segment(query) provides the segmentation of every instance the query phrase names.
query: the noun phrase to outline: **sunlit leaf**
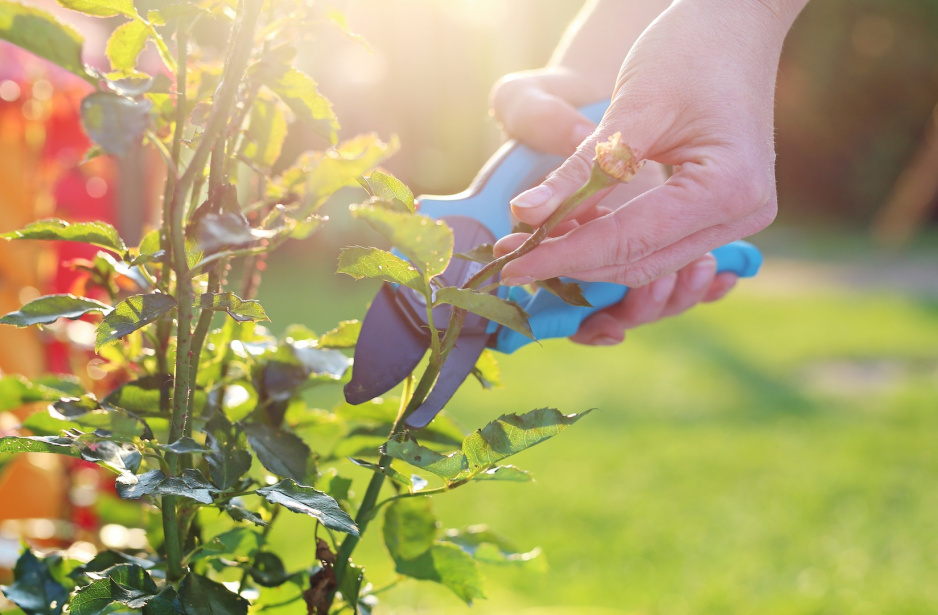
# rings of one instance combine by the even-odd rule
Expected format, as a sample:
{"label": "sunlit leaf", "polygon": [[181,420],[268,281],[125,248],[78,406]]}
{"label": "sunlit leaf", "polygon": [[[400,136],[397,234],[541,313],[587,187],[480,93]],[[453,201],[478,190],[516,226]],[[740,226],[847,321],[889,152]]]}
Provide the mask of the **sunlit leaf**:
{"label": "sunlit leaf", "polygon": [[278,429],[259,423],[245,423],[244,428],[248,441],[262,465],[276,476],[292,478],[301,482],[305,482],[308,472],[307,467],[311,460],[311,451],[304,441],[291,432]]}
{"label": "sunlit leaf", "polygon": [[127,155],[133,147],[139,144],[149,124],[152,104],[149,100],[134,100],[106,92],[96,92],[83,99],[80,107],[82,126],[90,138],[108,153],[119,157]]}
{"label": "sunlit leaf", "polygon": [[430,549],[415,559],[395,561],[397,572],[413,578],[437,582],[447,587],[468,604],[472,604],[473,600],[485,597],[482,587],[482,578],[476,561],[466,552],[454,544],[446,542],[436,542]]}
{"label": "sunlit leaf", "polygon": [[374,229],[383,235],[415,265],[431,277],[442,273],[448,265],[452,254],[454,240],[452,231],[444,222],[423,216],[397,212],[374,206],[363,205],[351,207],[353,216],[366,220]]}
{"label": "sunlit leaf", "polygon": [[528,316],[522,308],[514,303],[500,298],[492,294],[482,293],[472,290],[453,287],[445,287],[438,290],[435,297],[437,302],[451,304],[479,315],[533,338],[533,334],[528,323]]}
{"label": "sunlit leaf", "polygon": [[71,27],[58,21],[54,16],[37,8],[20,3],[4,0],[0,4],[0,37],[89,81],[93,80],[86,72],[81,57],[83,37]]}
{"label": "sunlit leaf", "polygon": [[249,124],[242,145],[240,155],[262,168],[269,169],[279,158],[284,141],[287,135],[288,124],[285,118],[275,102],[262,99],[257,99],[251,109]]}
{"label": "sunlit leaf", "polygon": [[175,307],[176,303],[172,296],[156,293],[143,295],[135,295],[117,304],[111,312],[107,314],[97,328],[96,350],[107,344],[118,340],[122,337],[154,321]]}
{"label": "sunlit leaf", "polygon": [[81,454],[74,439],[60,436],[7,436],[0,438],[0,453],[15,453],[30,452],[59,454],[80,458]]}
{"label": "sunlit leaf", "polygon": [[299,485],[291,479],[285,479],[276,484],[258,489],[257,494],[264,496],[270,503],[279,504],[290,510],[299,514],[304,514],[315,518],[328,528],[338,531],[358,536],[359,532],[357,527],[349,515],[339,507],[337,502],[330,496],[311,487]]}
{"label": "sunlit leaf", "polygon": [[502,385],[499,366],[492,351],[488,349],[484,349],[472,370],[472,375],[477,378],[483,387],[487,389],[494,388],[500,388]]}
{"label": "sunlit leaf", "polygon": [[315,152],[303,155],[296,163],[282,174],[282,179],[276,187],[278,191],[297,192],[305,195],[304,205],[299,212],[303,215],[310,213],[341,188],[349,186],[356,186],[361,175],[370,171],[396,152],[400,146],[397,138],[392,138],[389,143],[384,143],[376,134],[365,134],[342,142],[336,148],[323,152]]}
{"label": "sunlit leaf", "polygon": [[431,500],[426,497],[411,497],[397,500],[388,505],[384,516],[383,537],[389,552],[394,560],[413,560],[429,550],[436,540],[438,524],[431,505]]}
{"label": "sunlit leaf", "polygon": [[514,482],[530,482],[534,480],[529,472],[512,465],[499,465],[477,473],[473,475],[473,480],[485,480]]}
{"label": "sunlit leaf", "polygon": [[475,526],[463,531],[450,530],[445,533],[440,541],[449,542],[458,546],[478,561],[493,564],[503,564],[524,565],[543,571],[546,567],[539,547],[527,552],[519,551],[506,539],[492,532],[483,526]]}
{"label": "sunlit leaf", "polygon": [[356,279],[368,278],[377,279],[407,286],[422,294],[427,291],[421,274],[413,265],[389,252],[371,247],[351,246],[343,249],[340,254],[337,272],[346,274]]}
{"label": "sunlit leaf", "polygon": [[85,390],[75,378],[62,376],[41,378],[30,380],[20,375],[9,374],[0,377],[0,411],[16,408],[24,404],[43,401],[54,401],[64,396],[80,396],[84,394]]}
{"label": "sunlit leaf", "polygon": [[112,310],[111,306],[107,305],[96,300],[74,296],[69,294],[59,294],[40,297],[24,305],[17,311],[7,314],[0,319],[0,324],[22,327],[40,324],[51,324],[60,318],[77,319],[89,313],[100,313],[107,314]]}
{"label": "sunlit leaf", "polygon": [[451,479],[468,469],[468,463],[465,455],[460,451],[456,451],[447,455],[443,455],[421,445],[412,437],[405,435],[400,435],[388,441],[382,452],[394,458],[402,460],[414,466],[425,470],[445,479]]}
{"label": "sunlit leaf", "polygon": [[413,213],[415,209],[415,201],[413,193],[402,181],[387,173],[377,170],[369,176],[363,179],[362,183],[372,196],[394,204],[396,209]]}
{"label": "sunlit leaf", "polygon": [[90,15],[101,17],[111,17],[119,14],[129,17],[137,15],[132,0],[56,0],[64,7]]}
{"label": "sunlit leaf", "polygon": [[468,460],[471,473],[493,467],[499,461],[551,438],[579,420],[589,412],[565,415],[553,408],[543,408],[520,415],[515,414],[503,415],[470,435],[464,440],[462,449]]}
{"label": "sunlit leaf", "polygon": [[142,21],[130,21],[116,28],[108,39],[105,51],[113,71],[128,72],[133,71],[136,65],[137,58],[144,48],[150,35],[150,29]]}
{"label": "sunlit leaf", "polygon": [[257,73],[261,81],[266,85],[290,108],[300,121],[310,126],[318,133],[334,144],[339,125],[330,102],[318,90],[316,82],[309,76],[296,68],[264,63],[258,66]]}
{"label": "sunlit leaf", "polygon": [[354,347],[357,341],[361,328],[361,322],[357,320],[349,320],[340,322],[336,328],[320,336],[317,347],[324,348],[345,349]]}
{"label": "sunlit leaf", "polygon": [[239,322],[254,321],[270,321],[259,301],[253,300],[243,300],[230,291],[224,293],[210,293],[201,295],[198,304],[199,308],[225,312],[235,320]]}
{"label": "sunlit leaf", "polygon": [[80,588],[69,602],[69,615],[101,615],[114,601],[111,594],[111,581],[107,578],[102,578],[94,581],[90,584]]}
{"label": "sunlit leaf", "polygon": [[22,229],[5,233],[0,236],[10,240],[28,239],[33,240],[54,240],[86,243],[109,249],[122,254],[126,253],[127,249],[114,227],[102,222],[78,222],[70,223],[60,219],[50,218],[31,223]]}

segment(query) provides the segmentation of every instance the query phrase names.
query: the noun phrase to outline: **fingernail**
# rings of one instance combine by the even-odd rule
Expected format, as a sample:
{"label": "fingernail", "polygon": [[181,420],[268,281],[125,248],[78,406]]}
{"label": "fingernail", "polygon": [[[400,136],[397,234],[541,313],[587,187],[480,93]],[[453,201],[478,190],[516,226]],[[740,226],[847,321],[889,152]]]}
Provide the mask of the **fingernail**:
{"label": "fingernail", "polygon": [[507,286],[520,286],[529,284],[534,282],[534,278],[530,276],[521,276],[517,277],[502,278],[500,281],[501,284]]}
{"label": "fingernail", "polygon": [[539,207],[547,203],[553,195],[553,192],[549,186],[543,185],[539,185],[520,194],[510,201],[511,206],[519,208],[534,208]]}
{"label": "fingernail", "polygon": [[697,263],[694,267],[688,282],[689,287],[693,290],[700,290],[712,280],[716,267],[716,261],[712,256]]}
{"label": "fingernail", "polygon": [[669,298],[673,290],[675,282],[676,274],[671,274],[659,279],[652,283],[651,294],[654,301],[658,303],[663,303]]}
{"label": "fingernail", "polygon": [[594,127],[588,124],[578,124],[574,129],[571,137],[572,141],[571,143],[574,149],[578,148],[582,142],[592,135]]}
{"label": "fingernail", "polygon": [[593,338],[590,342],[591,345],[604,346],[611,346],[616,345],[622,342],[622,340],[606,335],[600,335],[595,338]]}

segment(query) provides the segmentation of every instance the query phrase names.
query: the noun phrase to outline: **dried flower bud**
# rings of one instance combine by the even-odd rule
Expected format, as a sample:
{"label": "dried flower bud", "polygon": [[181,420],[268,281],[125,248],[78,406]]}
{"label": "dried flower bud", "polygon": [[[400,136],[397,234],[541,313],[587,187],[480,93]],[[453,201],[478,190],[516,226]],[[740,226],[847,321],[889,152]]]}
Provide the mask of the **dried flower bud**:
{"label": "dried flower bud", "polygon": [[627,182],[631,180],[645,162],[639,159],[635,151],[621,139],[621,133],[617,132],[606,141],[597,144],[595,162],[607,175],[621,182]]}

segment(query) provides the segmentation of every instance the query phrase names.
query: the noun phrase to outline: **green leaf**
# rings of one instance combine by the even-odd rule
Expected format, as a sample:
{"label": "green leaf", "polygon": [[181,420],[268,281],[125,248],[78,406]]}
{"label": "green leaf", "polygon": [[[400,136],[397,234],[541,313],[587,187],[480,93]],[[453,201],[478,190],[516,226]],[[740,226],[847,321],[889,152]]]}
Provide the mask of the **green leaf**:
{"label": "green leaf", "polygon": [[462,449],[468,460],[471,472],[476,473],[493,467],[498,461],[527,449],[554,436],[576,422],[588,413],[565,415],[553,408],[543,408],[520,415],[515,414],[503,415],[465,438]]}
{"label": "green leaf", "polygon": [[390,554],[395,561],[415,559],[429,550],[436,540],[438,524],[428,497],[410,497],[397,500],[388,505],[384,515],[383,537]]}
{"label": "green leaf", "polygon": [[[46,413],[36,413],[30,416],[24,424],[31,429],[36,426],[44,427],[49,424],[47,420],[39,420],[39,417],[48,417],[54,420],[67,422],[69,425],[74,424],[81,428],[93,431],[100,429],[105,430],[119,440],[131,440],[137,437],[152,439],[154,434],[145,421],[129,412],[117,407],[104,407],[91,394],[78,397],[64,397],[56,401],[48,408]],[[65,429],[66,425],[61,425],[55,433]]]}
{"label": "green leaf", "polygon": [[289,477],[301,482],[306,480],[308,473],[308,465],[311,461],[312,454],[306,443],[293,433],[258,423],[245,423],[244,428],[247,439],[261,463],[267,470],[280,477]]}
{"label": "green leaf", "polygon": [[179,476],[167,477],[161,470],[152,470],[141,475],[137,476],[126,474],[119,476],[116,483],[117,495],[123,499],[138,499],[144,496],[174,495],[188,498],[204,504],[211,504],[213,499],[211,494],[219,490],[211,485],[199,471],[194,469],[187,469]]}
{"label": "green leaf", "polygon": [[111,599],[132,608],[142,608],[159,590],[147,570],[137,564],[121,564],[107,570],[107,575],[110,580]]}
{"label": "green leaf", "polygon": [[260,552],[255,554],[251,566],[247,569],[252,579],[263,587],[277,587],[290,580],[291,576],[286,570],[282,561],[278,556],[270,552]]}
{"label": "green leaf", "polygon": [[287,135],[288,125],[286,119],[276,103],[262,99],[257,99],[251,109],[249,125],[242,143],[240,155],[263,169],[270,169],[276,162],[280,155],[284,141]]}
{"label": "green leaf", "polygon": [[224,509],[234,521],[238,522],[247,521],[261,527],[269,525],[268,523],[255,512],[248,509],[243,506],[233,502],[227,504]]}
{"label": "green leaf", "polygon": [[493,564],[533,565],[532,567],[542,570],[545,568],[539,547],[527,552],[522,552],[516,549],[509,541],[489,530],[484,526],[475,526],[463,531],[450,530],[445,533],[441,541],[457,545],[477,561]]}
{"label": "green leaf", "polygon": [[149,125],[152,102],[146,99],[138,100],[129,99],[109,92],[96,92],[82,100],[80,108],[82,125],[87,135],[107,153],[120,157],[127,155],[141,140]]}
{"label": "green leaf", "polygon": [[[126,383],[113,391],[100,403],[106,407],[116,407],[141,415],[158,415],[162,412],[160,401],[162,395],[169,395],[173,386],[173,380],[171,375],[164,376],[154,375],[145,377]],[[194,395],[194,410],[198,415],[206,404],[205,395],[202,391],[196,391]]]}
{"label": "green leaf", "polygon": [[111,594],[111,580],[106,578],[96,580],[90,584],[78,590],[69,603],[69,615],[101,615],[109,605],[111,605],[114,601]]}
{"label": "green leaf", "polygon": [[68,241],[86,243],[112,250],[122,255],[127,252],[127,248],[114,227],[102,222],[78,222],[70,223],[60,219],[51,218],[34,222],[19,230],[3,233],[0,237],[10,240],[28,239],[35,240],[49,240]]}
{"label": "green leaf", "polygon": [[[263,239],[269,239],[277,236],[277,231],[252,228],[244,216],[240,211],[223,211],[218,213],[207,213],[199,217],[195,224],[195,245],[196,249],[205,253],[214,253],[227,248],[237,248],[249,246]],[[194,266],[198,262],[189,264]]]}
{"label": "green leaf", "polygon": [[413,213],[415,212],[415,200],[412,192],[403,182],[391,175],[376,169],[370,176],[362,179],[362,184],[371,195],[393,204],[395,210]]}
{"label": "green leaf", "polygon": [[483,243],[466,252],[454,254],[454,257],[483,264],[487,264],[495,259],[493,251],[495,245],[487,243]]}
{"label": "green leaf", "polygon": [[263,63],[258,68],[258,75],[261,81],[271,89],[293,112],[299,121],[312,127],[316,132],[335,144],[339,125],[330,102],[318,91],[316,82],[309,76],[296,68],[281,66],[274,66],[268,63]]}
{"label": "green leaf", "polygon": [[388,143],[384,143],[374,134],[366,134],[343,142],[333,149],[325,152],[314,152],[305,154],[291,167],[283,172],[281,180],[274,187],[274,193],[280,196],[291,193],[298,193],[304,196],[304,203],[300,210],[303,215],[310,213],[320,206],[339,189],[348,186],[356,186],[361,175],[369,171],[396,152],[399,147],[399,142],[395,137]]}
{"label": "green leaf", "polygon": [[270,321],[259,301],[253,300],[242,300],[232,292],[223,293],[207,293],[201,295],[198,304],[199,308],[225,312],[238,322],[255,321]]}
{"label": "green leaf", "polygon": [[71,27],[58,21],[54,16],[36,8],[15,2],[3,0],[0,4],[0,37],[81,77],[90,82],[94,80],[86,73],[81,57],[83,40],[81,35]]}
{"label": "green leaf", "polygon": [[499,465],[474,474],[472,480],[486,480],[516,482],[532,482],[533,478],[528,471],[523,470],[513,465]]}
{"label": "green leaf", "polygon": [[60,615],[68,599],[68,590],[53,577],[46,562],[38,559],[30,549],[26,548],[16,562],[14,572],[15,581],[12,585],[0,587],[4,596],[19,607],[27,615]]}
{"label": "green leaf", "polygon": [[299,485],[291,479],[285,479],[276,484],[258,489],[257,493],[264,496],[271,504],[279,504],[295,513],[308,515],[315,518],[328,528],[338,531],[358,536],[359,530],[349,515],[339,507],[337,502],[330,496],[311,487]]}
{"label": "green leaf", "polygon": [[395,562],[397,572],[413,578],[437,582],[447,587],[470,606],[475,598],[485,598],[482,588],[482,578],[476,561],[462,549],[454,544],[443,542],[437,542],[426,552],[413,560],[399,560]]}
{"label": "green leaf", "polygon": [[111,17],[119,14],[129,17],[135,17],[136,13],[132,0],[56,0],[64,7],[90,15],[101,17]]}
{"label": "green leaf", "polygon": [[97,334],[95,346],[96,350],[129,334],[156,320],[161,316],[176,307],[176,303],[172,296],[157,293],[137,295],[128,298],[116,305],[112,311],[106,315],[96,330]]}
{"label": "green leaf", "polygon": [[502,385],[499,366],[492,351],[488,349],[484,349],[472,370],[472,375],[477,378],[482,386],[487,389],[496,388],[500,388]]}
{"label": "green leaf", "polygon": [[243,527],[239,527],[220,533],[205,543],[192,559],[204,559],[210,557],[224,556],[228,559],[241,558],[247,558],[257,551],[261,546],[263,540],[258,532],[252,529]]}
{"label": "green leaf", "polygon": [[230,591],[223,585],[198,574],[190,573],[183,580],[179,588],[179,600],[182,605],[186,615],[247,615],[249,603],[242,597]]}
{"label": "green leaf", "polygon": [[[415,492],[413,480],[392,467],[384,467],[361,459],[349,457],[349,461],[357,465],[368,469],[374,472],[382,474],[399,484],[408,488],[411,492]],[[378,451],[375,451],[375,456],[378,456]]]}
{"label": "green leaf", "polygon": [[420,273],[413,265],[389,252],[377,248],[369,247],[351,246],[341,250],[337,272],[349,275],[355,279],[370,278],[403,285],[411,288],[421,294],[426,294],[426,286]]}
{"label": "green leaf", "polygon": [[51,324],[60,318],[77,319],[89,313],[101,313],[106,314],[112,310],[111,306],[92,299],[83,298],[68,294],[57,294],[40,297],[24,305],[17,311],[7,314],[0,319],[0,324],[22,327],[40,324]]}
{"label": "green leaf", "polygon": [[209,452],[209,449],[203,446],[190,437],[186,436],[183,436],[171,444],[158,446],[160,449],[179,454],[204,454]]}
{"label": "green leaf", "polygon": [[460,451],[456,451],[447,455],[443,455],[421,445],[412,436],[401,434],[388,441],[383,448],[383,453],[392,457],[406,462],[414,466],[425,470],[445,479],[452,479],[468,469],[468,463],[465,455]]}
{"label": "green leaf", "polygon": [[77,380],[71,377],[48,377],[29,380],[22,376],[13,373],[0,377],[0,411],[8,410],[17,408],[24,404],[44,401],[49,402],[57,400],[64,396],[79,396],[84,394],[84,389]]}
{"label": "green leaf", "polygon": [[546,280],[537,281],[536,285],[557,296],[570,305],[582,307],[593,307],[584,296],[580,287],[576,282],[565,282],[558,278],[551,278]]}
{"label": "green leaf", "polygon": [[106,47],[106,54],[111,65],[113,71],[124,72],[131,72],[135,70],[138,55],[143,51],[151,32],[145,23],[141,21],[130,21],[116,28],[108,39]]}
{"label": "green leaf", "polygon": [[431,277],[442,273],[448,265],[453,251],[453,232],[443,221],[433,220],[425,216],[401,213],[379,207],[364,205],[351,207],[353,216],[366,220],[373,228],[386,237],[415,265]]}
{"label": "green leaf", "polygon": [[211,451],[205,458],[209,466],[211,476],[214,483],[224,490],[232,487],[251,467],[253,458],[250,452],[246,450],[246,439],[243,433],[220,413],[216,413],[205,426],[206,442]]}
{"label": "green leaf", "polygon": [[508,327],[533,339],[533,334],[528,323],[528,315],[521,307],[514,303],[500,298],[492,294],[482,293],[472,290],[453,287],[443,287],[436,292],[435,300],[439,303],[447,303],[480,315],[488,319]]}
{"label": "green leaf", "polygon": [[354,348],[361,330],[361,322],[357,320],[348,320],[340,322],[336,328],[320,336],[318,342],[318,347],[321,348],[343,349]]}
{"label": "green leaf", "polygon": [[0,453],[18,453],[29,452],[58,454],[76,457],[82,456],[74,439],[60,436],[7,436],[0,438]]}
{"label": "green leaf", "polygon": [[176,591],[172,586],[167,586],[149,600],[142,611],[143,615],[178,615],[184,612]]}

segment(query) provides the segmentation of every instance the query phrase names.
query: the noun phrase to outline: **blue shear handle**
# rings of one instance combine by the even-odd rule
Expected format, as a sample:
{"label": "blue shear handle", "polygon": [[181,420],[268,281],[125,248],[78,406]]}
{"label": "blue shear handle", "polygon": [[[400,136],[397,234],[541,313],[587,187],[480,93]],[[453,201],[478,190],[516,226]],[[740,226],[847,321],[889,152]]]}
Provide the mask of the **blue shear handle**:
{"label": "blue shear handle", "polygon": [[[464,216],[478,220],[488,228],[497,239],[510,234],[512,225],[508,203],[513,197],[541,181],[564,161],[563,157],[543,153],[512,140],[505,144],[494,154],[480,171],[473,183],[464,192],[447,196],[421,196],[419,213],[436,219],[445,216]],[[580,108],[580,112],[593,122],[599,123],[609,103],[605,100]]]}
{"label": "blue shear handle", "polygon": [[[530,315],[529,323],[535,338],[539,340],[573,335],[587,317],[600,310],[622,301],[628,291],[627,287],[611,283],[593,282],[580,284],[583,294],[592,307],[571,306],[558,297],[543,290],[532,295],[520,288],[507,289],[506,297],[518,302]],[[762,262],[762,256],[758,249],[744,241],[736,241],[713,250],[717,263],[717,272],[732,272],[742,277],[753,277],[758,271]],[[529,343],[533,340],[513,330],[503,327],[498,331],[495,349],[508,354]]]}

